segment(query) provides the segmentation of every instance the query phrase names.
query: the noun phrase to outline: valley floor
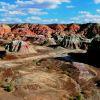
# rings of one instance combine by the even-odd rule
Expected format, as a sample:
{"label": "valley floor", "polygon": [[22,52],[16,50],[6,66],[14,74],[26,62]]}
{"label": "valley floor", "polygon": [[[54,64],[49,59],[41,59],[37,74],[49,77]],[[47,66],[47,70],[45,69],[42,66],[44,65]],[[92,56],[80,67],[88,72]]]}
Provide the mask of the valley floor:
{"label": "valley floor", "polygon": [[23,55],[19,53],[8,53],[8,54],[5,58],[0,60],[0,100],[100,100],[100,69],[84,63],[75,61],[67,54],[70,53],[84,53],[87,51],[79,50],[70,50],[59,47],[54,49],[48,47],[42,46],[34,46],[35,53],[26,54]]}

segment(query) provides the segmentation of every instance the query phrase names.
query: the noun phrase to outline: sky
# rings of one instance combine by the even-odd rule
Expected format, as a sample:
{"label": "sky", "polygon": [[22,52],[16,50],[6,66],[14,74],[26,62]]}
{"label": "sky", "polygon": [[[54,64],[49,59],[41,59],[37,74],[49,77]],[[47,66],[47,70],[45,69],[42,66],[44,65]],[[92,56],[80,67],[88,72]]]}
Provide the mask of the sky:
{"label": "sky", "polygon": [[100,0],[0,0],[0,23],[30,23],[47,24],[52,24],[57,23],[61,24],[76,23],[100,23]]}

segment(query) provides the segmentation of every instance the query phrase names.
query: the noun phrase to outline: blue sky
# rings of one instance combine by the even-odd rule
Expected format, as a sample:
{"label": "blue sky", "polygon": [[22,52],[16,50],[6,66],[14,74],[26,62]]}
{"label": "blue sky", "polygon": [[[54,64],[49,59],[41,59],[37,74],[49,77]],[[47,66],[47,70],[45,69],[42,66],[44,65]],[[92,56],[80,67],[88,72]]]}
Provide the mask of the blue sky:
{"label": "blue sky", "polygon": [[86,23],[91,22],[95,23],[100,23],[100,0],[0,0],[0,23],[36,23],[43,24],[60,23],[64,23],[62,24],[71,23]]}

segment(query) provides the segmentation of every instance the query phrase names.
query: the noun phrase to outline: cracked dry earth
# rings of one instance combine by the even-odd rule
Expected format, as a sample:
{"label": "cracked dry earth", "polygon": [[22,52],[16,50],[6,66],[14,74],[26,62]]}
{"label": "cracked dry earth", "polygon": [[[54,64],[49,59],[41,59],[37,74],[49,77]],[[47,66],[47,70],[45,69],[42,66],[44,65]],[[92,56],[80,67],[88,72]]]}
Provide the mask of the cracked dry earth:
{"label": "cracked dry earth", "polygon": [[[10,60],[8,59],[9,57],[5,58],[3,58],[5,59],[0,61],[0,100],[100,100],[100,91],[99,87],[100,83],[99,84],[100,76],[100,72],[99,68],[95,68],[92,66],[82,63],[71,61],[65,61],[57,59],[55,58],[58,57],[62,57],[68,55],[66,54],[70,52],[70,50],[68,50],[60,48],[54,50],[46,47],[45,46],[43,50],[42,47],[38,47],[37,54],[26,55],[16,55],[18,54],[13,55],[15,59],[11,59],[11,55],[10,58]],[[7,92],[9,89],[10,87],[10,91],[8,92]],[[74,52],[76,51],[71,51]],[[5,88],[6,86],[6,90]]]}

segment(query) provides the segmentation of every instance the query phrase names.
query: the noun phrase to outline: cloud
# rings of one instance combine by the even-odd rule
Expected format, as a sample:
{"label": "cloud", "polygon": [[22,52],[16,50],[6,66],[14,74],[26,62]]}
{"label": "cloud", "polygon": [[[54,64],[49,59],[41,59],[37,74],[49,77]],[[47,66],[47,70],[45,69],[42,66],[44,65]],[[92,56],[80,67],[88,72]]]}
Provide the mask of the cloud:
{"label": "cloud", "polygon": [[100,9],[97,9],[96,12],[99,13],[100,13]]}
{"label": "cloud", "polygon": [[0,8],[0,12],[6,12],[7,10],[3,8]]}
{"label": "cloud", "polygon": [[48,24],[54,23],[58,23],[58,19],[56,18],[54,19],[44,19],[43,18],[42,23],[46,24],[50,23]]}
{"label": "cloud", "polygon": [[22,7],[28,6],[26,7],[33,7],[31,6],[38,8],[44,8],[53,9],[58,7],[58,5],[64,2],[66,3],[70,3],[72,1],[68,0],[32,0],[28,1],[28,0],[27,1],[21,0],[17,0],[16,3],[17,4],[21,6]]}
{"label": "cloud", "polygon": [[8,14],[13,15],[24,15],[26,14],[20,11],[8,11]]}
{"label": "cloud", "polygon": [[79,14],[83,14],[87,15],[91,13],[87,11],[79,11]]}
{"label": "cloud", "polygon": [[69,3],[72,1],[70,0],[15,0],[15,1],[11,3],[9,2],[0,2],[0,15],[1,13],[0,18],[3,20],[0,20],[2,22],[7,22],[11,23],[16,22],[18,23],[23,22],[27,22],[25,21],[30,22],[45,23],[54,23],[58,22],[58,19],[54,18],[41,18],[41,16],[45,15],[49,15],[49,14],[48,10],[52,10],[55,9],[61,5],[59,4],[65,3]]}
{"label": "cloud", "polygon": [[56,22],[54,23],[58,22],[58,19],[54,18],[55,19],[48,18],[50,19],[43,18],[36,16],[30,16],[32,17],[27,17],[25,20],[25,22],[32,23],[39,23],[39,22],[43,24],[50,24]]}
{"label": "cloud", "polygon": [[71,18],[71,21],[73,21],[77,23],[77,22],[80,23],[90,23],[88,22],[99,23],[100,21],[100,15],[96,14],[93,14],[87,11],[79,11],[79,15],[75,17]]}
{"label": "cloud", "polygon": [[72,9],[76,7],[75,6],[71,5],[65,7],[68,9]]}
{"label": "cloud", "polygon": [[[0,13],[2,13],[2,15],[0,15],[0,16],[2,20],[0,20],[2,22],[10,22],[8,23],[16,22],[20,23],[21,22],[27,22],[25,21],[30,22],[45,23],[51,23],[55,22],[55,23],[59,20],[55,18],[54,19],[52,18],[46,19],[48,18],[42,18],[41,20],[41,16],[43,15],[47,15],[49,13],[45,10],[43,9],[53,9],[57,8],[60,4],[64,2],[66,3],[70,3],[72,1],[68,0],[18,0],[16,1],[12,4],[5,2],[0,2]],[[23,16],[23,20],[22,18]]]}
{"label": "cloud", "polygon": [[43,20],[39,17],[35,16],[30,16],[32,17],[27,17],[26,20],[27,22],[38,21]]}
{"label": "cloud", "polygon": [[30,1],[18,0],[16,2],[16,3],[22,5],[29,4],[33,4],[34,2],[30,0]]}
{"label": "cloud", "polygon": [[14,9],[18,6],[17,5],[13,4],[11,4],[4,2],[0,2],[0,7],[1,9],[10,10]]}
{"label": "cloud", "polygon": [[0,21],[0,23],[23,23],[22,19],[18,18],[16,18],[12,17],[14,18],[9,17],[5,17],[7,18],[2,18]]}
{"label": "cloud", "polygon": [[48,2],[55,2],[53,3],[57,2],[55,3],[66,2],[70,2],[70,0],[33,0],[39,3]]}
{"label": "cloud", "polygon": [[98,4],[100,3],[100,0],[94,0],[95,3]]}
{"label": "cloud", "polygon": [[[0,12],[4,13],[1,16],[10,16],[12,17],[17,15],[22,16],[22,15],[30,15],[31,13],[32,15],[39,15],[40,16],[41,15],[49,14],[46,11],[43,11],[42,9],[39,8],[36,8],[36,7],[24,7],[24,6],[22,6],[22,4],[26,4],[27,6],[28,4],[32,4],[33,5],[32,1],[25,1],[25,2],[21,0],[21,1],[18,0],[17,3],[14,4],[6,3],[6,2],[0,2]],[[18,5],[17,3],[19,3]],[[20,5],[21,4],[21,5]]]}
{"label": "cloud", "polygon": [[49,13],[41,10],[43,9],[33,8],[29,8],[27,12],[27,13],[35,15],[44,15]]}

